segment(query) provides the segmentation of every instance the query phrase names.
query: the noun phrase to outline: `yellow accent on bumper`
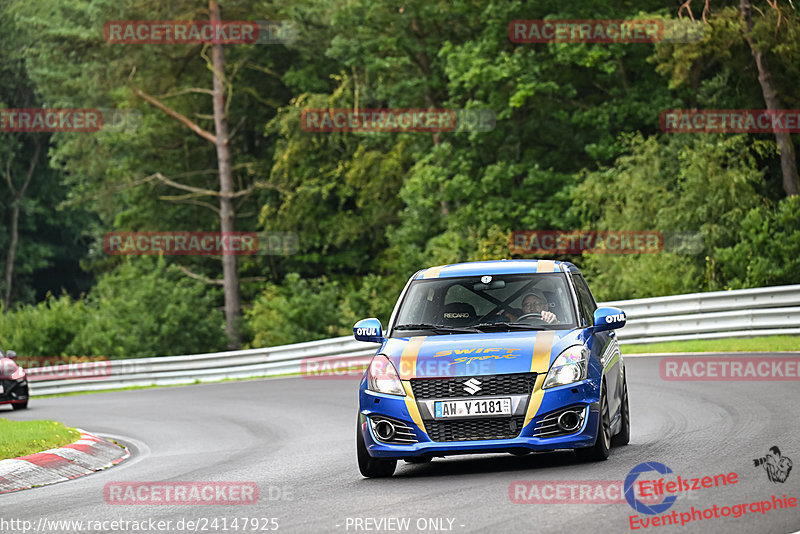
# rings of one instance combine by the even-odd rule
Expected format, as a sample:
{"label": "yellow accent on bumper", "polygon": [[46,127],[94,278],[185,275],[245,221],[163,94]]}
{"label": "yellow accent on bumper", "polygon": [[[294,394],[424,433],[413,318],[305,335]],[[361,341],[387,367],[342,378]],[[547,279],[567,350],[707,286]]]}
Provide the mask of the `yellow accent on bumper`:
{"label": "yellow accent on bumper", "polygon": [[409,415],[415,424],[427,435],[427,432],[424,425],[409,381],[403,379],[402,383],[406,393],[405,402]]}
{"label": "yellow accent on bumper", "polygon": [[531,396],[523,424],[523,428],[530,423],[530,422],[536,415],[542,402],[544,394],[542,387],[547,373],[543,373],[538,375],[535,383],[534,390]]}
{"label": "yellow accent on bumper", "polygon": [[535,417],[542,402],[544,394],[542,387],[549,368],[551,351],[555,335],[555,331],[542,331],[537,333],[533,353],[531,365],[531,372],[536,372],[537,376],[533,392],[532,392],[523,424],[525,426]]}

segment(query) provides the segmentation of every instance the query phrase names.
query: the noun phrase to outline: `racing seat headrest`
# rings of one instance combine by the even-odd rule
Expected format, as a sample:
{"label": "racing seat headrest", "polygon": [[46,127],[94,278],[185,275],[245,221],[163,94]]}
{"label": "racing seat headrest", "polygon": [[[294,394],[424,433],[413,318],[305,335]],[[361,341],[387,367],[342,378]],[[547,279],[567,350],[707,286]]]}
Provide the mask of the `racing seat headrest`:
{"label": "racing seat headrest", "polygon": [[456,302],[445,305],[442,317],[442,324],[449,326],[467,326],[473,324],[476,318],[476,313],[474,307],[467,303],[460,303]]}

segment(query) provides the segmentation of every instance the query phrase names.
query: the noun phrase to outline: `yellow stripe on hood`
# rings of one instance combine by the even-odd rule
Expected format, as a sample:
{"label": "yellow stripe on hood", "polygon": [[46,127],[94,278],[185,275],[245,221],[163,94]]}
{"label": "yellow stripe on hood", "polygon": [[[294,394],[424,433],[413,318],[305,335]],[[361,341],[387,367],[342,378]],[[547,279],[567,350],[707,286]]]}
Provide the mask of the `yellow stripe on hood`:
{"label": "yellow stripe on hood", "polygon": [[417,336],[410,339],[402,350],[400,361],[400,369],[398,369],[398,373],[401,379],[406,395],[404,399],[409,415],[415,424],[424,432],[426,432],[409,380],[416,376],[416,363],[420,348],[427,336]]}
{"label": "yellow stripe on hood", "polygon": [[419,336],[415,337],[411,337],[401,353],[400,363],[400,367],[397,371],[401,380],[408,380],[416,376],[416,366],[419,349],[427,336]]}

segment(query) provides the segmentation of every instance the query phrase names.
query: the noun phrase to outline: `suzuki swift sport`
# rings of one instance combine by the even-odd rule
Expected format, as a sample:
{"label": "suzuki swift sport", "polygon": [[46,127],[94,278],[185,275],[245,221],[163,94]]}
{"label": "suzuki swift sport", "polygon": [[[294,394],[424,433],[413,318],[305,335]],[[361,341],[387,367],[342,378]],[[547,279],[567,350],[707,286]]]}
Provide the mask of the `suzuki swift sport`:
{"label": "suzuki swift sport", "polygon": [[360,382],[358,423],[356,437],[358,464],[363,477],[391,477],[399,459],[415,464],[455,454],[548,451],[571,448],[584,460],[606,460],[612,444],[625,445],[629,442],[630,426],[625,369],[614,330],[625,326],[626,318],[622,309],[598,307],[580,271],[571,263],[540,260],[503,260],[430,267],[413,275],[401,293],[385,331],[377,318],[363,319],[354,326],[354,337],[361,341],[381,344]]}

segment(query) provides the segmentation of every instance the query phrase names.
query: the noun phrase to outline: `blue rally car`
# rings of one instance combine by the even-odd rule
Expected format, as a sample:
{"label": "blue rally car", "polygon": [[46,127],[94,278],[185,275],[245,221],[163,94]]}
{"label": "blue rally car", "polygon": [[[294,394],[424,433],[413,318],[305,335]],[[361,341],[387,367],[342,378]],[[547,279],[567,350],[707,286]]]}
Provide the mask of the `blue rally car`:
{"label": "blue rally car", "polygon": [[598,307],[580,271],[572,263],[540,260],[502,260],[445,265],[422,270],[412,275],[397,303],[384,333],[379,319],[362,319],[353,327],[356,340],[381,344],[360,382],[357,446],[358,465],[363,477],[391,477],[398,459],[417,464],[447,455],[508,452],[515,454],[571,448],[584,460],[606,460],[611,445],[625,445],[629,442],[630,428],[625,368],[614,330],[625,326],[625,313],[618,308]]}

